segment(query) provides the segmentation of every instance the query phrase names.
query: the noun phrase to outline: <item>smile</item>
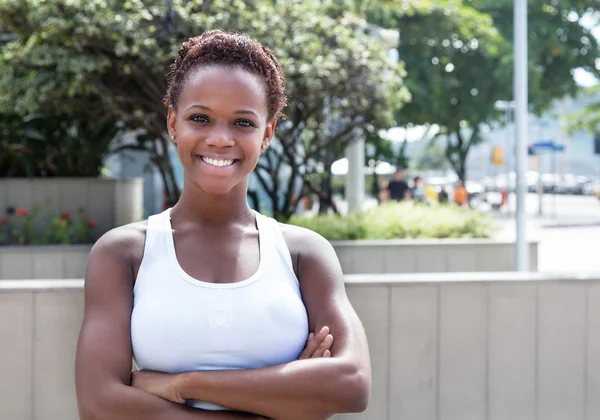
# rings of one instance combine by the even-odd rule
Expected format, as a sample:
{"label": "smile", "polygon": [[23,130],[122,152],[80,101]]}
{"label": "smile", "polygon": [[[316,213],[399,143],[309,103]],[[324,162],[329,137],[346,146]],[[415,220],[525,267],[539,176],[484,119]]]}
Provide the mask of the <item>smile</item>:
{"label": "smile", "polygon": [[224,167],[233,165],[233,164],[237,160],[231,159],[224,160],[222,159],[216,159],[202,156],[198,156],[202,161],[212,166],[219,167]]}

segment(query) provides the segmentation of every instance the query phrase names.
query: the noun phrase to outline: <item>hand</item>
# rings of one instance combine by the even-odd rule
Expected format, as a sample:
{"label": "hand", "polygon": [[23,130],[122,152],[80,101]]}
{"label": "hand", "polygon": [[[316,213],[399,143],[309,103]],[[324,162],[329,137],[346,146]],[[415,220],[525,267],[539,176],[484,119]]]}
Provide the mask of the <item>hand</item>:
{"label": "hand", "polygon": [[131,386],[149,393],[156,396],[175,403],[183,404],[187,401],[182,396],[180,390],[180,384],[179,375],[153,371],[137,371],[132,373],[131,378]]}
{"label": "hand", "polygon": [[331,349],[334,339],[330,333],[329,327],[325,326],[316,335],[312,333],[309,335],[306,346],[298,359],[301,360],[311,358],[331,357]]}

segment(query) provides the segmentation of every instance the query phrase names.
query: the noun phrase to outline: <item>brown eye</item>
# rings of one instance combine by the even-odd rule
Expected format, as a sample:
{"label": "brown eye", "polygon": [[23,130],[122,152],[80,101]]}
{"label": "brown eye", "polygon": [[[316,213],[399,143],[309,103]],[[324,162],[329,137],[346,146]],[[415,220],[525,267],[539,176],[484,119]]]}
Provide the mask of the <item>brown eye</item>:
{"label": "brown eye", "polygon": [[247,120],[238,120],[233,124],[236,125],[244,127],[255,127],[255,126],[251,121]]}
{"label": "brown eye", "polygon": [[189,118],[192,121],[202,123],[209,122],[209,118],[204,115],[194,115]]}

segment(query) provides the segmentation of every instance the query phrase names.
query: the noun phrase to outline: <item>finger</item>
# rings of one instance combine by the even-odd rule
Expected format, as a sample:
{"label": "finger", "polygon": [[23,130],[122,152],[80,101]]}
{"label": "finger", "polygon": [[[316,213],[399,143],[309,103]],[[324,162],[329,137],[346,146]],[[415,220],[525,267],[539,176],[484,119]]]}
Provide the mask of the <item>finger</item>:
{"label": "finger", "polygon": [[316,334],[311,333],[308,338],[305,348],[298,359],[306,359],[310,358],[329,333],[329,327],[323,327],[319,333],[315,335]]}
{"label": "finger", "polygon": [[305,347],[299,357],[299,360],[306,359],[310,358],[310,356],[314,350],[315,345],[314,342],[314,334],[310,333],[307,340]]}
{"label": "finger", "polygon": [[331,357],[331,352],[330,350],[326,350],[323,355],[324,359],[325,358]]}
{"label": "finger", "polygon": [[334,338],[331,334],[328,334],[322,342],[318,347],[313,353],[311,357],[312,358],[319,358],[324,356],[325,351],[330,351],[333,344]]}

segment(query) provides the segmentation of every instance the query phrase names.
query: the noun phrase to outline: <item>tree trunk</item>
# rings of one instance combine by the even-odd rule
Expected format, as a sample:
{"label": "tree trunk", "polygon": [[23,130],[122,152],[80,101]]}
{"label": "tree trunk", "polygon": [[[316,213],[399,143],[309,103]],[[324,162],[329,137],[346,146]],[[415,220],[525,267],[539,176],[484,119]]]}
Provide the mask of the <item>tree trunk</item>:
{"label": "tree trunk", "polygon": [[248,198],[251,203],[251,207],[253,207],[256,211],[260,213],[261,211],[260,204],[257,191],[255,190],[248,190],[247,193]]}
{"label": "tree trunk", "polygon": [[330,200],[328,199],[331,195],[330,187],[331,189],[330,183],[326,176],[321,180],[320,186],[321,186],[319,197],[319,211],[318,209],[319,214],[326,214],[330,207]]}

